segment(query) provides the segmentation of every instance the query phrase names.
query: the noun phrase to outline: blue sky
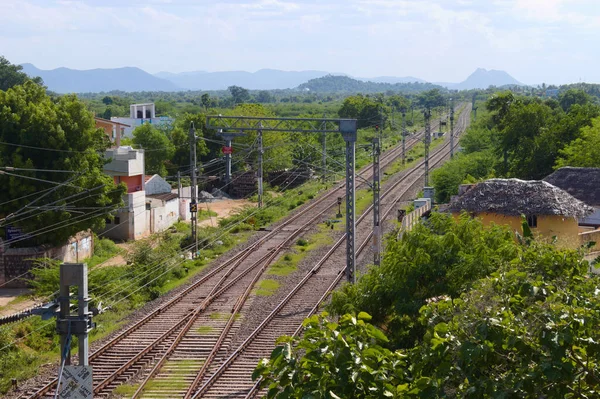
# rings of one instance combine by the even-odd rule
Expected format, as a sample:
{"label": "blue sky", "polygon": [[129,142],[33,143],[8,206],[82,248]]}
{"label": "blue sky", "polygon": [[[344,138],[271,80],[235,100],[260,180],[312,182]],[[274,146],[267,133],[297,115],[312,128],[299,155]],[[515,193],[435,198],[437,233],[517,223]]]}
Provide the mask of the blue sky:
{"label": "blue sky", "polygon": [[463,80],[477,67],[505,70],[523,83],[566,83],[582,81],[600,83],[600,1],[596,0],[238,0],[217,1],[195,0],[0,0],[0,53],[14,63],[29,62],[44,70],[63,66],[78,69],[136,66],[152,73],[160,72],[244,70],[253,71],[264,68],[342,72],[361,77],[388,76],[413,76],[432,81],[458,82]]}

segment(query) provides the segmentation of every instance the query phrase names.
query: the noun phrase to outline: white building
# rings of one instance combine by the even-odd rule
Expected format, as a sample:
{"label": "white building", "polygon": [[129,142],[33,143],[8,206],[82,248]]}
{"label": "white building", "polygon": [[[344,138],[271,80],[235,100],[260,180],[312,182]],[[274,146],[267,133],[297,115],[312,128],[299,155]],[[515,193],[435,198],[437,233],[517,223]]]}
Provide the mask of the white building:
{"label": "white building", "polygon": [[111,117],[111,121],[125,125],[129,125],[123,129],[124,137],[132,137],[133,129],[146,123],[157,125],[165,125],[170,126],[174,120],[169,117],[156,117],[155,104],[153,103],[144,103],[142,104],[134,104],[130,105],[130,114],[129,118],[119,117]]}
{"label": "white building", "polygon": [[146,176],[145,182],[146,194],[146,219],[150,234],[166,230],[179,220],[179,198],[177,194],[171,192],[171,185],[160,176],[156,174],[152,176]]}

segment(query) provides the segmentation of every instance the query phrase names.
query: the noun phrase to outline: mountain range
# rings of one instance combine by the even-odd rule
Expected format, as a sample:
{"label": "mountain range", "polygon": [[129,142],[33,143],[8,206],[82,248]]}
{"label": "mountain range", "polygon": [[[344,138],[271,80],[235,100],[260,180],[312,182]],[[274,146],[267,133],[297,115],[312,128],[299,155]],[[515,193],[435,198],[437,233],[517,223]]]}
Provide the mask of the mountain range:
{"label": "mountain range", "polygon": [[[22,64],[23,71],[31,76],[40,76],[49,90],[62,93],[106,92],[116,90],[128,92],[139,91],[223,90],[230,86],[235,85],[254,90],[294,89],[311,80],[333,74],[328,72],[312,70],[302,71],[286,71],[270,69],[262,69],[256,72],[236,71],[213,72],[199,71],[176,73],[162,72],[152,75],[138,68],[130,67],[107,69],[76,70],[63,67],[51,70],[41,70],[30,64]],[[504,71],[490,70],[479,68],[464,81],[459,83],[444,83],[438,82],[434,84],[451,89],[464,90],[479,88],[483,89],[490,86],[523,85]],[[361,81],[367,82],[397,84],[412,83],[427,83],[426,81],[413,77],[382,76],[370,78],[355,78]],[[350,76],[340,73],[334,73],[334,75]]]}

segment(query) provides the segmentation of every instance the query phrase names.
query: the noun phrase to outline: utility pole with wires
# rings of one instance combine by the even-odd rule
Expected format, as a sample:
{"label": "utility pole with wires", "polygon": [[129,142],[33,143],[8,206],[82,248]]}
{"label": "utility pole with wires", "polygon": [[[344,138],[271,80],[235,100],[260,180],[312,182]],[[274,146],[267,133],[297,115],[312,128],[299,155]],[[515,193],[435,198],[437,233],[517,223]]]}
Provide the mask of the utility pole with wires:
{"label": "utility pole with wires", "polygon": [[431,111],[428,106],[424,112],[425,126],[424,149],[425,147],[424,162],[425,173],[424,180],[425,178],[424,186],[427,187],[429,186],[429,150],[431,138],[431,127],[430,125]]}
{"label": "utility pole with wires", "polygon": [[381,238],[382,232],[380,222],[380,154],[381,150],[379,137],[373,137],[373,180],[372,184],[373,198],[373,241],[374,265],[380,265],[381,261]]}
{"label": "utility pole with wires", "polygon": [[197,217],[198,207],[197,194],[198,196],[197,187],[197,181],[196,168],[197,162],[196,147],[196,136],[193,122],[191,122],[189,131],[190,147],[190,153],[191,187],[190,185],[191,195],[190,209],[191,219],[191,235],[194,249],[192,254],[192,258],[196,258],[198,254],[197,229]]}
{"label": "utility pole with wires", "polygon": [[258,208],[262,208],[263,204],[263,144],[262,124],[259,123],[259,128],[257,132],[258,156]]}
{"label": "utility pole with wires", "polygon": [[178,198],[181,199],[181,188],[182,190],[181,181],[181,172],[179,171],[177,171],[177,184],[178,194]]}
{"label": "utility pole with wires", "polygon": [[402,111],[402,165],[405,165],[406,161],[406,114],[404,108]]}
{"label": "utility pole with wires", "polygon": [[[325,130],[326,126],[326,122],[323,122],[322,125],[323,132],[322,133],[322,183],[326,185],[326,159],[327,155],[326,150],[326,134]],[[323,114],[323,119],[325,119],[326,114]]]}
{"label": "utility pole with wires", "polygon": [[[223,132],[222,129],[218,129],[217,134],[223,138],[226,143],[224,148],[223,146],[223,152],[225,155],[226,160],[225,179],[225,185],[229,185],[231,183],[232,153],[233,152],[232,143],[234,137],[246,135],[242,131],[237,133],[227,132]],[[262,141],[262,135],[261,138]]]}
{"label": "utility pole with wires", "polygon": [[233,116],[216,116],[206,115],[206,128],[211,129],[218,129],[220,136],[232,135],[236,133],[224,133],[223,130],[236,131],[260,130],[265,131],[310,133],[340,133],[346,144],[346,259],[346,275],[348,282],[356,283],[356,253],[355,249],[356,241],[355,196],[355,154],[357,135],[357,119],[294,118],[255,117]]}
{"label": "utility pole with wires", "polygon": [[450,98],[450,154],[451,160],[454,156],[454,107],[453,100],[454,99]]}

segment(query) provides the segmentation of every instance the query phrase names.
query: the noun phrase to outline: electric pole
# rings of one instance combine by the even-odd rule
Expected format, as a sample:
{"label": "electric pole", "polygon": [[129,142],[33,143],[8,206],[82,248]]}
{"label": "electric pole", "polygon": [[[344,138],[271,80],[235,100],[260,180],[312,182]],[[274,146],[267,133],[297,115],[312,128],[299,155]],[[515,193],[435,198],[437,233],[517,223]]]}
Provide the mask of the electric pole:
{"label": "electric pole", "polygon": [[404,108],[402,111],[402,165],[405,165],[406,161],[406,149],[405,145],[406,139],[406,114]]}
{"label": "electric pole", "polygon": [[262,208],[263,202],[263,140],[262,123],[259,123],[259,128],[257,132],[258,136],[257,138],[258,144],[258,208]]}
{"label": "electric pole", "polygon": [[178,198],[181,198],[181,174],[179,170],[177,173],[177,182],[178,194]]}
{"label": "electric pole", "polygon": [[[231,181],[231,171],[232,167],[231,160],[233,150],[232,145],[232,141],[234,137],[246,135],[242,132],[236,133],[227,132],[223,132],[221,128],[217,130],[217,135],[221,136],[225,141],[226,143],[222,150],[225,155],[226,162],[225,179],[225,185],[228,185]],[[262,141],[262,135],[261,138]]]}
{"label": "electric pole", "polygon": [[372,185],[373,195],[373,241],[374,263],[376,265],[380,265],[381,261],[381,237],[380,212],[380,141],[378,136],[373,139],[373,181]]}
{"label": "electric pole", "polygon": [[450,152],[451,160],[454,156],[454,129],[453,131],[454,125],[453,127],[454,121],[454,110],[453,101],[451,97],[450,102]]}
{"label": "electric pole", "polygon": [[191,218],[191,235],[194,249],[192,254],[192,258],[196,258],[198,252],[197,231],[197,213],[198,209],[197,194],[197,186],[196,167],[197,163],[196,146],[196,136],[193,122],[191,122],[189,131],[190,149],[191,184],[190,188],[191,194],[190,210]]}
{"label": "electric pole", "polygon": [[425,136],[424,141],[425,153],[424,157],[425,179],[424,186],[427,187],[429,186],[429,149],[431,137],[430,123],[431,111],[429,107],[427,107],[424,113],[425,125]]}
{"label": "electric pole", "polygon": [[[326,126],[326,123],[327,122],[323,121],[322,126],[323,131],[322,134],[322,183],[326,185],[326,134],[325,130]],[[325,119],[326,114],[323,114],[323,118]]]}

